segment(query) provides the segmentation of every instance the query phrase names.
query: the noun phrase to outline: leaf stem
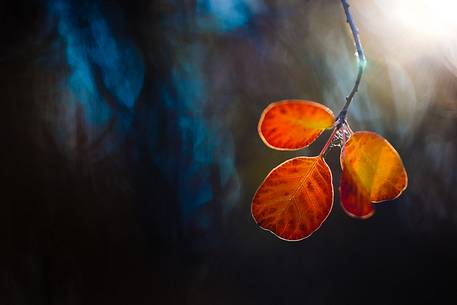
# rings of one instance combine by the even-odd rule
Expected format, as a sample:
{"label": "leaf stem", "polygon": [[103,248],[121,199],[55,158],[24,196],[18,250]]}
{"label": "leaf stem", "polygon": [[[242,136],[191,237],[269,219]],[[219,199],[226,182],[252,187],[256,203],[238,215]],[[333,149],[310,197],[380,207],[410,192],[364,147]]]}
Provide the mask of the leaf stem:
{"label": "leaf stem", "polygon": [[333,141],[333,139],[338,130],[337,126],[336,128],[335,126],[329,138],[324,146],[321,151],[319,155],[319,157],[324,157],[326,153]]}
{"label": "leaf stem", "polygon": [[348,96],[346,98],[346,102],[342,109],[337,117],[336,123],[336,127],[338,130],[342,126],[345,121],[349,106],[358,90],[359,86],[366,64],[366,60],[363,48],[360,40],[358,28],[356,26],[349,8],[350,6],[346,0],[341,0],[342,5],[347,19],[347,23],[349,24],[353,37],[357,53],[358,59],[358,71],[356,80],[352,89]]}

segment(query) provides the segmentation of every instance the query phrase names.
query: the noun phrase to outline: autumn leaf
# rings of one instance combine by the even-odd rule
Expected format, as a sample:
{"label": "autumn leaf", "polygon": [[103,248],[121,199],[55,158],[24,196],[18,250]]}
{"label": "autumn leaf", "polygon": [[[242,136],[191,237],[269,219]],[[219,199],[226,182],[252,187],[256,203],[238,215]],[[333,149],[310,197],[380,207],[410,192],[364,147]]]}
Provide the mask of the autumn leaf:
{"label": "autumn leaf", "polygon": [[291,159],[281,164],[270,172],[258,189],[252,201],[251,209],[253,217],[260,227],[273,233],[283,239],[293,241],[301,240],[309,236],[320,227],[330,213],[333,203],[333,195],[332,175],[328,166],[322,157],[299,157]]}
{"label": "autumn leaf", "polygon": [[364,131],[354,133],[343,148],[340,159],[343,172],[340,182],[340,199],[343,209],[351,216],[359,218],[368,218],[375,212],[371,203],[377,203],[388,200],[392,200],[398,197],[406,189],[408,180],[406,171],[399,155],[393,146],[385,139],[381,136],[373,132]]}
{"label": "autumn leaf", "polygon": [[259,135],[266,145],[272,148],[280,150],[297,150],[308,146],[326,129],[332,127],[335,120],[333,113],[330,109],[321,104],[309,101],[301,100],[283,100],[269,105],[264,111],[261,116],[258,127]]}

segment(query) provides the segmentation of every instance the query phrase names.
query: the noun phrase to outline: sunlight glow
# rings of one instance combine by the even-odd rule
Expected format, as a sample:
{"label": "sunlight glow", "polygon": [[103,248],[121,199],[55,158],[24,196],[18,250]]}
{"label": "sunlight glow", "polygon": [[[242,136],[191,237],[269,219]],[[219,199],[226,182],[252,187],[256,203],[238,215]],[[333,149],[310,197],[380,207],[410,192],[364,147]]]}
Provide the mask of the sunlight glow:
{"label": "sunlight glow", "polygon": [[390,62],[396,60],[403,63],[414,62],[419,59],[429,58],[441,62],[457,75],[457,19],[455,15],[457,11],[457,0],[353,0],[353,5],[358,25],[361,30],[362,39],[371,57],[388,58]]}
{"label": "sunlight glow", "polygon": [[388,1],[391,3],[384,3],[392,13],[394,18],[398,20],[402,24],[410,31],[421,35],[425,35],[429,38],[449,38],[451,35],[455,37],[457,26],[457,19],[455,16],[457,9],[457,1],[453,0],[436,0],[432,1],[426,0],[404,0],[400,1]]}

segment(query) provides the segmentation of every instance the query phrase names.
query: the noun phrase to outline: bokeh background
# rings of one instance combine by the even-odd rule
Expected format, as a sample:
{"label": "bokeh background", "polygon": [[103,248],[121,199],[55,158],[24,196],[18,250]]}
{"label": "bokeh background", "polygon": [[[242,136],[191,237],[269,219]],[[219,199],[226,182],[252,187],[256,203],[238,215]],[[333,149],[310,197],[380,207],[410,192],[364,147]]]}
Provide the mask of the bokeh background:
{"label": "bokeh background", "polygon": [[[259,139],[256,128],[261,111],[271,102],[287,98],[301,98],[321,102],[338,113],[355,79],[356,63],[353,44],[339,1],[260,0],[76,1],[69,0],[25,1],[0,1],[1,178],[0,233],[0,302],[5,305],[150,304],[380,304],[455,303],[457,298],[452,282],[457,264],[457,139],[457,42],[452,1],[404,1],[350,0],[369,63],[359,93],[350,109],[349,122],[354,130],[374,130],[388,139],[399,151],[409,174],[409,187],[399,199],[379,205],[373,218],[363,221],[345,216],[337,197],[331,214],[318,232],[302,242],[286,242],[257,227],[250,214],[250,201],[259,184],[272,167],[295,155],[317,155],[329,134],[325,134],[309,148],[298,152],[280,152],[269,149]],[[327,157],[337,186],[339,178],[338,149],[332,150]]]}

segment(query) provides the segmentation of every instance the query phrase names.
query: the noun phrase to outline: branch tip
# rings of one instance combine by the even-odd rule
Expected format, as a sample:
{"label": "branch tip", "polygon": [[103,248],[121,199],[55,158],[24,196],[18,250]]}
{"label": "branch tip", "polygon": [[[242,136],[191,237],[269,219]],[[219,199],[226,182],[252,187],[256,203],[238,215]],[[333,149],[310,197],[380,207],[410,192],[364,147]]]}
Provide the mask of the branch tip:
{"label": "branch tip", "polygon": [[366,64],[366,59],[364,51],[360,40],[359,33],[358,29],[353,19],[351,12],[349,8],[350,6],[347,0],[341,0],[342,5],[346,16],[346,20],[351,30],[358,57],[358,71],[356,80],[354,86],[349,94],[346,98],[346,102],[343,108],[338,116],[339,123],[344,122],[347,114],[347,110],[354,97],[357,92]]}

